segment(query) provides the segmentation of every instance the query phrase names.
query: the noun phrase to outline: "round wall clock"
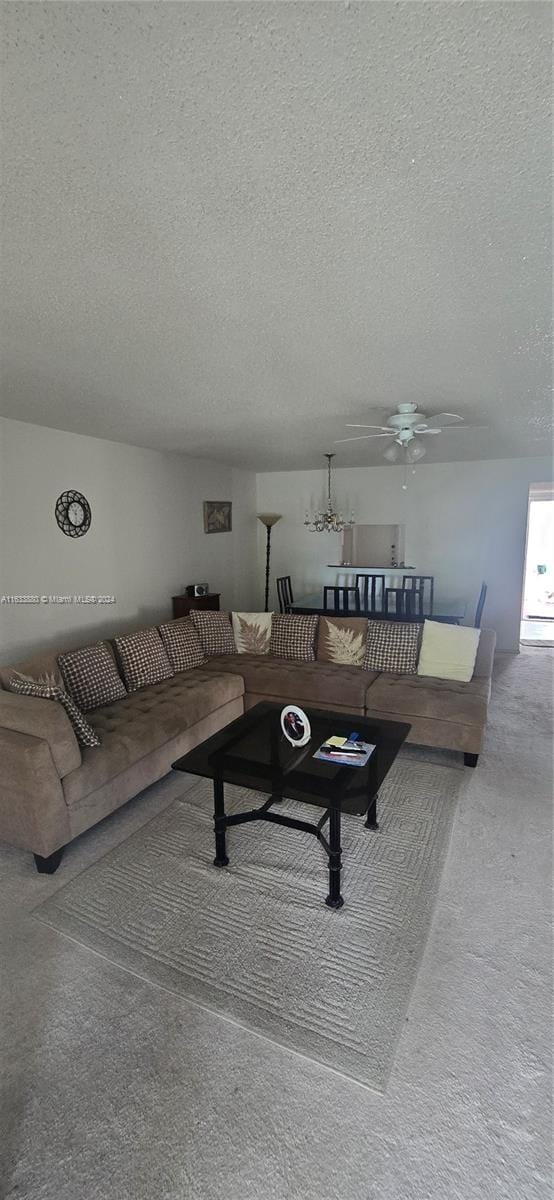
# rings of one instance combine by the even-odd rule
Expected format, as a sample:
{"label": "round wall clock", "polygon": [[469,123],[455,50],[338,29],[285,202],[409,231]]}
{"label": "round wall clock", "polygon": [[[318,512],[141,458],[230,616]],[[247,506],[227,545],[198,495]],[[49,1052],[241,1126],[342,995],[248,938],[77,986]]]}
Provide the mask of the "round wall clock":
{"label": "round wall clock", "polygon": [[55,515],[59,527],[66,535],[74,538],[83,536],[89,529],[91,522],[91,509],[84,495],[72,489],[63,492],[58,498],[55,507]]}

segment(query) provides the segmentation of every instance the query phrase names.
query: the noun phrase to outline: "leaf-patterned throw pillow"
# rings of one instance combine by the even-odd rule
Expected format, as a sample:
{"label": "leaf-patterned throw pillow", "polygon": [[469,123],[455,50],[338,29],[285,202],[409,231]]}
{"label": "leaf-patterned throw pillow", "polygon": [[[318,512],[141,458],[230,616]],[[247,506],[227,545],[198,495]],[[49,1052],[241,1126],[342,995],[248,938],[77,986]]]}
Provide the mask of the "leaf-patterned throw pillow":
{"label": "leaf-patterned throw pillow", "polygon": [[317,660],[322,661],[354,666],[362,666],[366,650],[367,634],[367,619],[362,617],[322,617],[319,622],[317,648]]}
{"label": "leaf-patterned throw pillow", "polygon": [[232,623],[236,649],[238,653],[256,655],[268,655],[269,651],[272,623],[272,613],[232,612]]}

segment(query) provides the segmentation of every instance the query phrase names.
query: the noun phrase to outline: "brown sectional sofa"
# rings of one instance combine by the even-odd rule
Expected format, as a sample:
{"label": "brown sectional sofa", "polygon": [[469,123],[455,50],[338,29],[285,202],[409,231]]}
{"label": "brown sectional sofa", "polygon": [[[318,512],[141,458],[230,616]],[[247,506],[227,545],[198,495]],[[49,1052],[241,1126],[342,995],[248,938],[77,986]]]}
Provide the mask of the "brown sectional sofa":
{"label": "brown sectional sofa", "polygon": [[409,742],[462,751],[469,766],[476,763],[485,729],[495,642],[495,632],[482,629],[473,677],[469,684],[411,675],[380,674],[357,667],[320,661],[302,662],[240,654],[219,656],[202,665],[132,693],[110,705],[89,712],[86,717],[102,739],[99,748],[80,747],[64,708],[50,700],[9,692],[10,673],[15,670],[36,677],[48,672],[60,678],[55,651],[0,670],[0,839],[33,853],[39,870],[56,870],[63,846],[168,772],[173,761],[263,699],[274,700],[410,722]]}

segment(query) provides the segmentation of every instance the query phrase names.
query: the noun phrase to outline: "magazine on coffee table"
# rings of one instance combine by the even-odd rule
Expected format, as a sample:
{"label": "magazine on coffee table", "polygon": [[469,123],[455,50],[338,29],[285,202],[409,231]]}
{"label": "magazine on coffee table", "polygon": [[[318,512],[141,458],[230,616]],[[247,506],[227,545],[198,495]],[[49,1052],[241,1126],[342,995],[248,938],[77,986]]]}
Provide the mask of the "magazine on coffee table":
{"label": "magazine on coffee table", "polygon": [[356,767],[361,767],[365,766],[376,747],[372,744],[360,740],[358,735],[354,733],[347,737],[341,736],[331,736],[320,746],[313,756],[316,759],[337,765],[344,765]]}

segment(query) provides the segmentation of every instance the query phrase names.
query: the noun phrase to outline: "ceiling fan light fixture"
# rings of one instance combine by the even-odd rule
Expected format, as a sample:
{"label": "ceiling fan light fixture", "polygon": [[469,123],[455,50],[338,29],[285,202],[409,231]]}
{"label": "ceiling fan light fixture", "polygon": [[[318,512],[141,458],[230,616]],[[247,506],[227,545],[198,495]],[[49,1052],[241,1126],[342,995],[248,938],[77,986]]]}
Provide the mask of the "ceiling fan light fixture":
{"label": "ceiling fan light fixture", "polygon": [[[472,426],[465,423],[463,417],[458,414],[445,412],[429,416],[419,411],[416,403],[398,404],[396,409],[386,420],[384,425],[375,425],[349,422],[346,427],[371,431],[344,439],[338,439],[339,442],[369,440],[382,437],[395,439],[383,452],[384,459],[391,464],[403,463],[405,467],[416,464],[426,455],[427,450],[425,440],[426,436],[441,435],[445,426],[446,431],[457,428],[473,429],[486,427]],[[381,413],[374,413],[378,418]]]}
{"label": "ceiling fan light fixture", "polygon": [[422,459],[426,454],[426,449],[424,445],[415,438],[414,438],[406,449],[406,460],[410,463],[416,463]]}

